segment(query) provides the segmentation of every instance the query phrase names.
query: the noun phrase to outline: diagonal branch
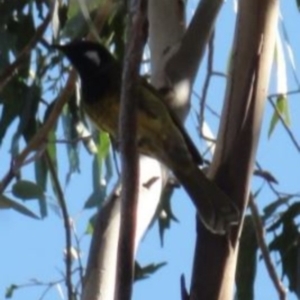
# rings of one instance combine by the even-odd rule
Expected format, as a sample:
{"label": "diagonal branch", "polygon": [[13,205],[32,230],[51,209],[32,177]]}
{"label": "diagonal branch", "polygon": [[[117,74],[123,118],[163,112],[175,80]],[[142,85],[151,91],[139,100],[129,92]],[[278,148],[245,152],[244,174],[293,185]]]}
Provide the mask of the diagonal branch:
{"label": "diagonal branch", "polygon": [[[258,0],[240,0],[239,5],[232,56],[226,91],[225,99],[215,153],[212,164],[209,170],[209,175],[214,178],[217,184],[228,194],[243,213],[247,203],[249,189],[261,125],[264,107],[270,75],[275,44],[276,29],[278,18],[278,11],[279,1],[269,0],[262,1]],[[222,237],[212,235],[205,230],[199,221],[197,225],[197,236],[190,299],[223,300],[233,299],[234,281],[239,243],[239,238],[243,223],[243,217],[238,228],[232,228],[228,236]]]}

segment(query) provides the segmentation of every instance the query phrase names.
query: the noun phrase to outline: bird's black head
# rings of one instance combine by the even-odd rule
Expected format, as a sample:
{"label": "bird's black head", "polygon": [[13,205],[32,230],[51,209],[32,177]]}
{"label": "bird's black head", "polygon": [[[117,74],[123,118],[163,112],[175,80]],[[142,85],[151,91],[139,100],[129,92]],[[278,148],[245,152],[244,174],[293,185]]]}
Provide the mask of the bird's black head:
{"label": "bird's black head", "polygon": [[94,74],[99,74],[100,71],[105,72],[108,67],[115,62],[115,60],[108,50],[105,47],[98,43],[85,41],[78,41],[63,45],[54,45],[54,47],[58,49],[64,53],[78,72],[82,79],[86,76],[90,76]]}
{"label": "bird's black head", "polygon": [[63,52],[78,72],[80,76],[82,85],[82,90],[85,101],[90,101],[88,102],[96,101],[96,98],[108,92],[109,89],[112,89],[115,84],[114,81],[120,78],[121,71],[119,64],[106,48],[99,43],[84,41],[78,41],[63,45],[54,45],[53,47]]}

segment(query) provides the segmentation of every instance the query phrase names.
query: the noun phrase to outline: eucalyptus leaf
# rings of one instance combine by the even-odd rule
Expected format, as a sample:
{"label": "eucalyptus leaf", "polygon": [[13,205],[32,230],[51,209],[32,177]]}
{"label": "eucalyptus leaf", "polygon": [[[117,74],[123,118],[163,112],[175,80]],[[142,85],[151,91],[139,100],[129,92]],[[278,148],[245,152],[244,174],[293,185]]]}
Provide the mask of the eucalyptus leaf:
{"label": "eucalyptus leaf", "polygon": [[0,195],[0,209],[12,209],[24,215],[35,219],[39,219],[38,216],[31,211],[23,205],[15,201],[4,195]]}
{"label": "eucalyptus leaf", "polygon": [[238,257],[236,276],[235,278],[236,282],[236,300],[254,300],[254,286],[256,273],[257,259],[258,244],[257,243],[256,235],[252,219],[252,217],[248,215],[245,218],[243,229],[240,242],[240,249]]}
{"label": "eucalyptus leaf", "polygon": [[135,281],[146,279],[150,277],[150,275],[152,275],[167,264],[166,262],[156,263],[152,263],[142,267],[138,262],[135,262],[135,272],[134,270],[135,277]]}
{"label": "eucalyptus leaf", "polygon": [[45,197],[43,189],[40,186],[33,182],[26,180],[19,180],[14,184],[12,188],[12,192],[14,196],[23,200],[40,199],[44,199]]}

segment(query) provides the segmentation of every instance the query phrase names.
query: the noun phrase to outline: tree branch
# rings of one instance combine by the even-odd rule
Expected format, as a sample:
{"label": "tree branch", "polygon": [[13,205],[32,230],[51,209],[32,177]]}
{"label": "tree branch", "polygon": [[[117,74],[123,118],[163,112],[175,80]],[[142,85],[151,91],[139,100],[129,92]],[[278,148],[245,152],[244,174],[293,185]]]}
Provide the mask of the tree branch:
{"label": "tree branch", "polygon": [[56,102],[54,106],[52,111],[47,120],[44,124],[29,142],[26,147],[22,151],[22,152],[13,159],[10,169],[1,181],[0,184],[0,193],[2,193],[14,177],[16,173],[23,165],[27,157],[30,153],[39,149],[46,142],[47,142],[46,138],[50,130],[51,130],[60,114],[63,107],[73,93],[75,84],[76,75],[74,71],[72,71],[67,81],[65,88],[62,92],[59,98]]}
{"label": "tree branch", "polygon": [[21,52],[14,62],[11,64],[1,73],[0,78],[0,93],[2,90],[17,73],[17,71],[23,63],[32,50],[36,45],[46,30],[50,22],[52,13],[50,9],[46,17],[43,22],[37,29],[35,34]]}
{"label": "tree branch", "polygon": [[[239,6],[230,71],[228,78],[225,99],[215,153],[212,164],[209,170],[209,174],[219,186],[235,203],[243,213],[248,200],[248,195],[260,130],[266,95],[268,87],[275,44],[276,26],[278,19],[278,0],[268,0],[240,0]],[[191,299],[222,300],[232,299],[233,295],[234,279],[239,243],[239,238],[243,222],[243,217],[238,228],[233,227],[228,235],[223,237],[210,234],[198,220],[197,225],[197,237],[193,273],[191,283]]]}
{"label": "tree branch", "polygon": [[130,300],[132,291],[134,259],[135,235],[136,230],[137,212],[138,186],[139,181],[138,162],[138,153],[136,137],[137,135],[137,101],[135,85],[139,76],[139,69],[145,41],[144,31],[146,19],[146,1],[136,0],[131,0],[129,10],[128,41],[126,48],[122,78],[121,98],[119,122],[119,130],[122,170],[121,214],[120,225],[120,231],[117,256],[117,269],[115,299],[117,300],[121,299]]}
{"label": "tree branch", "polygon": [[217,16],[223,3],[223,0],[203,0],[200,1],[190,24],[181,42],[179,47],[174,55],[167,63],[166,69],[169,77],[173,84],[176,84],[185,79],[188,78],[192,87],[199,68],[199,64],[202,60],[205,50],[214,27]]}
{"label": "tree branch", "polygon": [[58,199],[57,199],[61,209],[65,231],[66,247],[66,276],[65,280],[67,289],[68,298],[69,300],[73,299],[73,295],[72,274],[72,260],[71,249],[72,245],[71,236],[70,219],[63,191],[60,184],[56,171],[48,151],[45,151],[45,159],[49,169],[50,174],[52,178]]}
{"label": "tree branch", "polygon": [[264,227],[260,217],[258,209],[256,204],[252,196],[251,194],[249,204],[251,211],[257,239],[258,244],[261,250],[262,254],[267,270],[272,281],[278,293],[279,297],[280,300],[285,300],[287,299],[287,295],[286,290],[283,284],[277,275],[275,267],[271,259],[269,251],[264,238]]}

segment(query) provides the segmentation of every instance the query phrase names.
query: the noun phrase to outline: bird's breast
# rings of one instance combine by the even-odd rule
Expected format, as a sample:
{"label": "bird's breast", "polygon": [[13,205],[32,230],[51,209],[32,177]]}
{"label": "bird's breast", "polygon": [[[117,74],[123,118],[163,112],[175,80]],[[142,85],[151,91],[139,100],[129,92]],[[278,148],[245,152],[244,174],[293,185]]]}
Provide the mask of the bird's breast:
{"label": "bird's breast", "polygon": [[116,137],[116,133],[118,129],[119,105],[118,101],[118,97],[112,95],[108,95],[104,97],[100,97],[95,101],[83,101],[83,107],[85,112],[88,116],[96,128],[107,132],[114,137]]}

